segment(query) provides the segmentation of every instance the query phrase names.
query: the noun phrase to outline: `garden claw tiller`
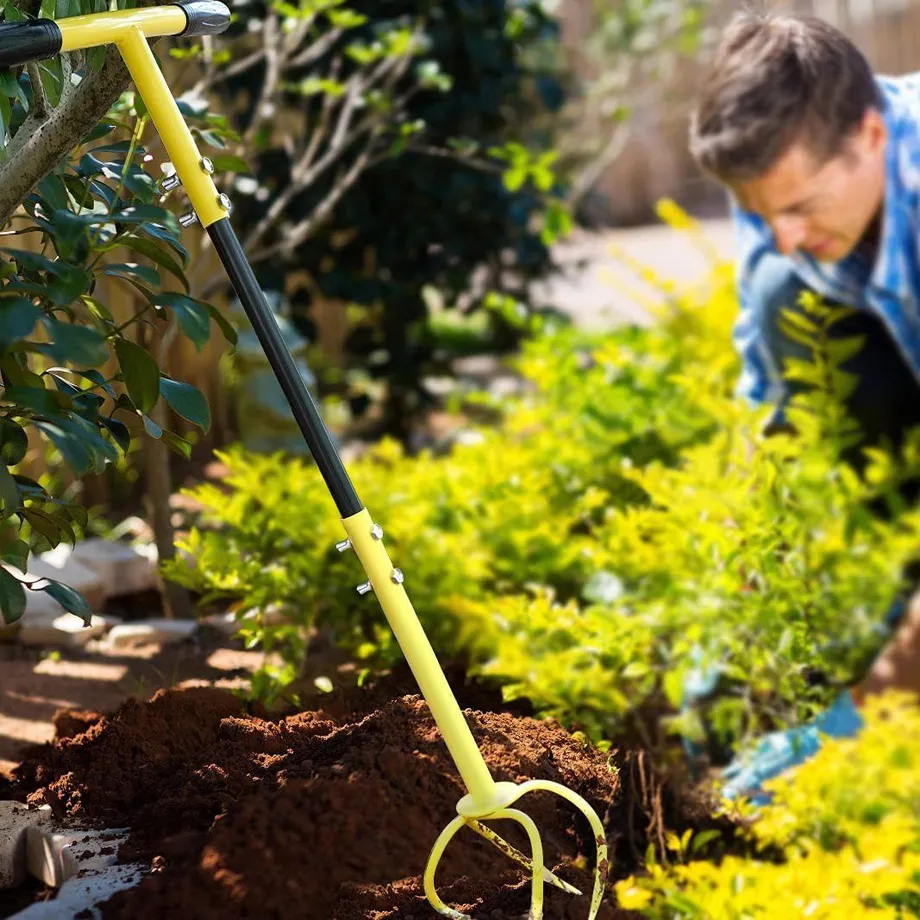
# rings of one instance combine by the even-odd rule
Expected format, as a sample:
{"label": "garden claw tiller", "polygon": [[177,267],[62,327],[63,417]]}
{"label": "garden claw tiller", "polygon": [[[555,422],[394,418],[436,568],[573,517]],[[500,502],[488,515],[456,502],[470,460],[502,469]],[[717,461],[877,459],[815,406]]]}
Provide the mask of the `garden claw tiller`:
{"label": "garden claw tiller", "polygon": [[[532,873],[531,919],[542,918],[544,881],[576,895],[582,893],[544,868],[542,842],[533,819],[512,806],[528,792],[543,791],[560,795],[583,813],[594,833],[597,860],[589,918],[595,918],[604,892],[608,868],[606,839],[600,818],[582,797],[558,783],[548,781],[496,782],[492,777],[406,593],[403,573],[393,566],[383,542],[383,531],[361,502],[289,351],[229,220],[230,200],[216,189],[211,162],[201,154],[147,42],[150,37],[221,34],[231,22],[228,7],[214,0],[188,0],[177,4],[72,17],[56,21],[45,19],[0,23],[0,67],[17,66],[63,53],[108,44],[117,45],[194,209],[182,222],[185,227],[198,220],[207,232],[265,352],[341,516],[347,538],[336,546],[341,551],[354,550],[369,579],[357,589],[362,595],[374,591],[409,664],[468,792],[457,804],[457,815],[434,842],[424,873],[424,893],[437,912],[452,919],[468,916],[445,905],[435,890],[435,870],[450,840],[466,825]],[[529,840],[530,857],[513,847],[484,822],[504,818],[521,824]]]}

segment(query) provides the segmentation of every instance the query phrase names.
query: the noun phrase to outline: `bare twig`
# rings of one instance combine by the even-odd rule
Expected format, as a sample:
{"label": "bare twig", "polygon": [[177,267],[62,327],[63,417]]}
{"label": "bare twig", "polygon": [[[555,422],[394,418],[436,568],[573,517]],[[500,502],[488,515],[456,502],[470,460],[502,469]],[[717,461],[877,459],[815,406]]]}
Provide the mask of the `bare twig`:
{"label": "bare twig", "polygon": [[41,79],[39,68],[37,63],[33,62],[27,65],[27,69],[32,89],[33,101],[33,111],[36,117],[45,120],[48,116],[50,109]]}
{"label": "bare twig", "polygon": [[285,61],[281,46],[278,18],[275,13],[266,19],[263,34],[263,48],[266,61],[266,71],[259,96],[253,112],[253,118],[243,137],[243,145],[248,146],[255,135],[270,118],[273,108],[271,101],[276,92],[282,74]]}
{"label": "bare twig", "polygon": [[323,35],[297,55],[290,58],[289,65],[297,69],[306,66],[318,60],[330,51],[343,34],[343,30],[335,27]]}
{"label": "bare twig", "polygon": [[371,148],[367,146],[355,160],[343,176],[336,181],[324,199],[307,218],[299,222],[286,232],[282,240],[253,254],[250,258],[254,263],[282,253],[288,254],[308,238],[311,233],[327,218],[344,195],[354,184],[369,164],[371,157]]}

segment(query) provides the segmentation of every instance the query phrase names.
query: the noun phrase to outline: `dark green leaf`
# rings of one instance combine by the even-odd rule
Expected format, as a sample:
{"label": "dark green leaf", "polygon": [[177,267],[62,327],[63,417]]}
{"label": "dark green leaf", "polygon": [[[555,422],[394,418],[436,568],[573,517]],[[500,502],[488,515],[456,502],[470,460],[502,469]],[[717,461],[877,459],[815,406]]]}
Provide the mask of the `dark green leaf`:
{"label": "dark green leaf", "polygon": [[91,367],[97,367],[105,362],[109,356],[105,340],[94,328],[50,320],[46,324],[53,339],[51,353],[55,359],[61,363]]}
{"label": "dark green leaf", "polygon": [[191,444],[186,440],[171,431],[163,430],[160,439],[178,454],[188,460],[191,455]]}
{"label": "dark green leaf", "polygon": [[16,249],[6,249],[5,254],[10,256],[17,262],[21,269],[27,272],[40,273],[45,272],[54,275],[62,275],[66,273],[68,266],[64,263],[50,259],[39,253]]}
{"label": "dark green leaf", "polygon": [[0,463],[0,507],[2,507],[3,515],[5,517],[18,511],[21,506],[22,502],[21,496],[17,485],[6,464]]}
{"label": "dark green leaf", "polygon": [[213,147],[220,149],[224,149],[226,145],[222,137],[217,132],[209,130],[196,130],[196,132],[204,142]]}
{"label": "dark green leaf", "polygon": [[[48,101],[52,107],[56,107],[60,100],[64,84],[63,65],[61,56],[57,55],[38,64],[41,82]],[[65,14],[58,12],[57,16],[62,19]],[[59,7],[65,0],[58,0]]]}
{"label": "dark green leaf", "polygon": [[95,72],[99,72],[102,68],[106,60],[107,46],[102,45],[89,49],[86,56],[87,61],[91,69]]}
{"label": "dark green leaf", "polygon": [[177,414],[203,429],[206,433],[211,423],[209,408],[206,400],[199,390],[189,384],[173,380],[165,377],[161,377],[160,384],[161,394],[168,404]]}
{"label": "dark green leaf", "polygon": [[8,466],[14,466],[22,461],[28,449],[28,437],[25,431],[20,425],[8,418],[3,418],[0,422],[0,459]]}
{"label": "dark green leaf", "polygon": [[104,322],[114,323],[114,318],[111,312],[106,305],[94,298],[84,294],[80,298],[94,317]]}
{"label": "dark green leaf", "polygon": [[154,238],[165,242],[187,261],[188,257],[188,252],[178,239],[178,232],[171,229],[167,229],[156,226],[152,224],[145,224],[140,227],[141,232],[145,233]]}
{"label": "dark green leaf", "polygon": [[0,92],[0,137],[4,136],[9,126],[12,119],[12,111],[8,97],[4,93]]}
{"label": "dark green leaf", "polygon": [[8,386],[18,386],[44,388],[45,383],[41,375],[37,374],[22,366],[15,355],[0,356],[0,368],[4,376],[4,384]]}
{"label": "dark green leaf", "polygon": [[37,322],[44,317],[43,312],[36,307],[26,298],[0,299],[0,348],[6,348],[10,345],[27,337],[32,333]]}
{"label": "dark green leaf", "polygon": [[5,623],[12,624],[19,620],[24,615],[26,604],[26,598],[25,591],[20,581],[7,570],[0,568],[0,612]]}
{"label": "dark green leaf", "polygon": [[62,533],[55,518],[45,512],[32,508],[22,510],[21,514],[35,532],[45,539],[52,549],[59,545],[62,540]]}
{"label": "dark green leaf", "polygon": [[67,505],[67,510],[73,520],[77,523],[79,527],[85,531],[87,527],[89,518],[87,510],[79,504],[74,503]]}
{"label": "dark green leaf", "polygon": [[177,227],[177,219],[168,209],[140,203],[139,205],[130,205],[113,213],[112,219],[119,223],[139,224],[148,222],[165,227]]}
{"label": "dark green leaf", "polygon": [[56,424],[39,421],[34,424],[51,440],[61,453],[65,461],[77,476],[83,476],[95,467],[93,454],[87,445],[71,431],[67,430]]}
{"label": "dark green leaf", "polygon": [[18,538],[6,548],[1,557],[3,562],[13,566],[23,572],[26,572],[30,548],[27,542]]}
{"label": "dark green leaf", "polygon": [[154,286],[158,286],[162,283],[159,274],[155,269],[136,263],[112,263],[106,265],[103,270],[103,274],[118,276],[131,275],[139,278]]}
{"label": "dark green leaf", "polygon": [[110,133],[115,129],[116,125],[112,122],[102,121],[84,138],[83,143],[86,144],[98,139]]}
{"label": "dark green leaf", "polygon": [[163,430],[159,425],[146,415],[142,416],[145,429],[150,436],[156,439],[162,438]]}
{"label": "dark green leaf", "polygon": [[41,387],[23,386],[7,387],[5,393],[6,399],[13,403],[23,406],[43,415],[56,416],[60,415],[63,410],[73,408],[72,400],[65,394]]}
{"label": "dark green leaf", "polygon": [[149,240],[133,237],[123,241],[122,245],[147,257],[170,273],[180,281],[188,293],[189,287],[182,265],[163,247]]}
{"label": "dark green leaf", "polygon": [[232,325],[215,306],[208,304],[207,308],[212,318],[221,330],[225,338],[230,344],[236,346],[238,339],[238,335],[236,330]]}
{"label": "dark green leaf", "polygon": [[131,437],[130,432],[126,425],[115,419],[102,417],[100,421],[111,434],[116,443],[125,455],[129,451]]}
{"label": "dark green leaf", "polygon": [[75,372],[88,379],[98,386],[113,400],[117,399],[117,395],[113,388],[108,383],[103,375],[97,370],[90,369],[85,371]]}
{"label": "dark green leaf", "polygon": [[[123,140],[118,142],[104,145],[93,148],[92,152],[96,154],[104,152],[117,153],[128,153],[131,149],[131,140]],[[139,145],[135,148],[139,154],[143,155],[146,149]]]}
{"label": "dark green leaf", "polygon": [[221,172],[227,171],[251,175],[252,172],[245,160],[237,156],[225,154],[220,154],[210,158],[216,171]]}
{"label": "dark green leaf", "polygon": [[199,352],[207,342],[210,334],[210,324],[209,313],[206,307],[191,298],[175,293],[160,293],[155,296],[156,303],[173,309],[177,317],[181,329],[195,345]]}
{"label": "dark green leaf", "polygon": [[147,413],[155,406],[159,396],[159,385],[160,375],[156,361],[141,347],[120,337],[116,342],[116,352],[129,395],[140,412]]}
{"label": "dark green leaf", "polygon": [[93,613],[86,599],[78,592],[72,588],[60,582],[49,580],[47,585],[39,589],[44,591],[61,605],[67,611],[81,618],[86,626],[91,625]]}
{"label": "dark green leaf", "polygon": [[50,206],[52,210],[68,208],[70,203],[66,187],[61,178],[53,173],[51,173],[42,180],[38,185],[38,189],[43,198]]}
{"label": "dark green leaf", "polygon": [[51,501],[51,495],[35,480],[25,476],[16,474],[14,478],[24,499],[31,499],[45,501]]}
{"label": "dark green leaf", "polygon": [[56,306],[67,307],[80,297],[90,287],[91,281],[89,274],[81,269],[74,269],[52,280],[47,286],[45,294]]}

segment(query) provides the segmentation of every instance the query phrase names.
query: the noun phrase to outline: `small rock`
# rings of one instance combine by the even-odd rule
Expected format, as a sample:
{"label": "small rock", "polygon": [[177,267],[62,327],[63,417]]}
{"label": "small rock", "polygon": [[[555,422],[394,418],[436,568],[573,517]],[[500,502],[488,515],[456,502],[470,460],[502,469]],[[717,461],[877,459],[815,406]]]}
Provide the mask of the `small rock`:
{"label": "small rock", "polygon": [[50,806],[43,806],[37,809],[33,809],[22,803],[10,801],[0,801],[0,889],[15,887],[23,883],[27,874],[26,845],[26,834],[29,829],[47,822],[51,815]]}
{"label": "small rock", "polygon": [[73,838],[64,834],[46,832],[43,828],[33,826],[26,829],[26,860],[28,872],[49,887],[58,888],[68,879],[76,875],[79,870],[76,858],[72,849]]}
{"label": "small rock", "polygon": [[93,614],[89,627],[78,616],[68,613],[52,615],[46,612],[31,614],[27,612],[22,619],[22,627],[18,637],[21,644],[44,646],[62,646],[74,648],[84,647],[89,641],[102,635],[108,630],[121,622],[121,618]]}
{"label": "small rock", "polygon": [[155,544],[132,544],[99,538],[90,538],[77,544],[72,553],[72,558],[98,576],[104,584],[107,596],[114,597],[155,589],[157,585],[157,552]]}
{"label": "small rock", "polygon": [[163,618],[155,618],[117,625],[108,634],[106,644],[113,648],[152,644],[166,645],[180,642],[190,637],[197,628],[197,622],[193,620],[174,620]]}

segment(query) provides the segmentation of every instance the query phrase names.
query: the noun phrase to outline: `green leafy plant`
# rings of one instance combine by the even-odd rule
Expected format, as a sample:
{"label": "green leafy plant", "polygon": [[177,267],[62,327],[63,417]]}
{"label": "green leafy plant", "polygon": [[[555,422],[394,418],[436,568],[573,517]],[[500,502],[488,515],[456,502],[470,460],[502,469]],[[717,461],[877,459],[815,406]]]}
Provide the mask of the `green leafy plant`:
{"label": "green leafy plant", "polygon": [[[738,364],[728,334],[736,309],[731,266],[718,265],[703,287],[667,291],[657,325],[594,336],[563,328],[529,343],[517,364],[528,385],[523,396],[493,404],[501,424],[474,429],[445,456],[406,456],[392,443],[381,444],[352,466],[355,482],[385,529],[422,619],[444,655],[463,658],[474,672],[499,678],[509,696],[527,696],[539,709],[601,741],[630,726],[651,733],[648,712],[674,733],[700,735],[699,714],[680,712],[683,682],[699,667],[716,666],[725,686],[707,715],[718,737],[742,740],[751,732],[810,714],[843,686],[880,639],[880,621],[902,587],[901,572],[919,544],[920,516],[910,509],[882,520],[869,511],[872,502],[894,491],[920,460],[915,439],[897,457],[876,450],[862,476],[841,459],[853,436],[830,389],[810,388],[786,407],[797,433],[763,434],[768,409],[751,410],[733,397]],[[315,470],[231,450],[224,484],[192,490],[207,512],[170,574],[207,595],[236,598],[241,612],[283,601],[291,612],[286,626],[247,625],[249,640],[280,650],[299,673],[305,627],[324,626],[372,666],[399,655],[377,610],[353,592],[361,574],[355,560],[333,550],[341,531]],[[851,345],[821,350],[822,334],[836,322],[835,312],[810,301],[817,346],[813,379],[847,383],[839,367]]]}
{"label": "green leafy plant", "polygon": [[[78,477],[120,461],[134,438],[147,434],[187,457],[191,446],[181,432],[163,428],[150,415],[161,400],[181,419],[205,431],[211,423],[206,399],[194,387],[163,373],[151,345],[154,335],[173,323],[201,349],[216,326],[233,342],[234,328],[209,304],[188,295],[187,256],[176,217],[164,206],[157,180],[147,171],[144,139],[148,115],[134,95],[127,92],[111,110],[108,118],[88,135],[73,156],[61,162],[27,198],[4,232],[0,260],[0,452],[0,556],[10,567],[0,573],[0,609],[6,622],[16,621],[26,608],[26,590],[46,591],[70,611],[87,619],[91,612],[80,594],[58,582],[24,576],[29,554],[74,541],[87,529],[87,512],[81,505],[53,496],[45,486],[20,472],[32,434]],[[23,124],[39,96],[29,69],[16,78],[7,74],[1,95],[12,127]],[[96,297],[97,282],[103,277],[117,279],[127,295],[118,308]],[[179,290],[163,290],[169,282]]]}

